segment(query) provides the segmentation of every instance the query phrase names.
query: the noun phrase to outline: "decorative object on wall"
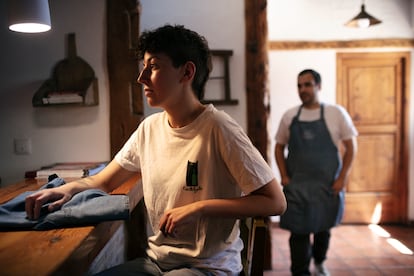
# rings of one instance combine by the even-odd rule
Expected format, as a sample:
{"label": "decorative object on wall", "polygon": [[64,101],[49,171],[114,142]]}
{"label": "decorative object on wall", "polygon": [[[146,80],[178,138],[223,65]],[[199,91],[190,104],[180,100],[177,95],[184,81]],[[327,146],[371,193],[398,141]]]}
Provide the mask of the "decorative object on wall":
{"label": "decorative object on wall", "polygon": [[205,92],[205,98],[208,98],[202,101],[205,103],[212,103],[216,105],[237,105],[239,101],[231,98],[230,79],[230,65],[229,59],[233,54],[233,50],[211,50],[213,68],[208,81],[206,85]]}
{"label": "decorative object on wall", "polygon": [[37,33],[49,31],[51,28],[51,21],[50,16],[49,5],[48,0],[9,0],[8,3],[9,25],[9,29],[13,31],[27,33]]}
{"label": "decorative object on wall", "polygon": [[345,24],[345,26],[350,27],[361,28],[365,28],[369,27],[373,25],[380,24],[382,21],[376,18],[369,14],[365,11],[365,7],[364,0],[362,0],[361,11],[361,12]]}
{"label": "decorative object on wall", "polygon": [[32,103],[34,107],[61,104],[69,105],[67,104],[86,106],[98,105],[98,86],[94,71],[88,63],[77,55],[76,48],[75,33],[70,33],[67,37],[68,44],[67,46],[68,56],[56,64],[53,70],[52,78],[45,81],[32,98]]}

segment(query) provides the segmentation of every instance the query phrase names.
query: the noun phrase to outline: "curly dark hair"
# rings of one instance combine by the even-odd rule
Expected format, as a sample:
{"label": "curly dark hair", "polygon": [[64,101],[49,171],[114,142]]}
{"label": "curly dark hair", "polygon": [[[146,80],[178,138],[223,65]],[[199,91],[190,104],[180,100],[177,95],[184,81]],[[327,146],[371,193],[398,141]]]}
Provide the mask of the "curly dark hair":
{"label": "curly dark hair", "polygon": [[185,28],[181,25],[165,25],[152,31],[143,31],[139,39],[138,48],[138,55],[139,59],[143,59],[146,52],[154,54],[157,53],[161,53],[165,54],[171,58],[174,67],[179,67],[190,61],[194,63],[196,67],[196,71],[192,85],[194,91],[199,100],[203,100],[205,85],[209,77],[212,67],[210,50],[207,41],[204,37],[193,31]]}

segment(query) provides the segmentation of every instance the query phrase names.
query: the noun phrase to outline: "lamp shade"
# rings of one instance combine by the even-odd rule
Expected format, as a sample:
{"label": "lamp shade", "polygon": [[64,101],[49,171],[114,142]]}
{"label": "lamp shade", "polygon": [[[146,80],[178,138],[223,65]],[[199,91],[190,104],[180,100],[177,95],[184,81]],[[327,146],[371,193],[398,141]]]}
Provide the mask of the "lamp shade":
{"label": "lamp shade", "polygon": [[51,29],[51,21],[50,16],[49,5],[48,0],[8,0],[9,25],[9,29],[16,32],[33,33],[43,32],[47,31]]}
{"label": "lamp shade", "polygon": [[365,11],[365,6],[363,3],[361,6],[361,12],[356,16],[346,23],[345,26],[350,27],[362,28],[366,28],[373,25],[381,23],[382,21],[376,18],[369,14]]}

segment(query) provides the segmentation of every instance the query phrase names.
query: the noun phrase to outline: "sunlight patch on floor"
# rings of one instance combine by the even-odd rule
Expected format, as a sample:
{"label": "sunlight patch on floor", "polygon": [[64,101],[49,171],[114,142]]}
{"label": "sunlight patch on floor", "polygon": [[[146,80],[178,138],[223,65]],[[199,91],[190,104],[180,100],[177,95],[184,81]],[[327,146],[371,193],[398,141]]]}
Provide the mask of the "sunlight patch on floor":
{"label": "sunlight patch on floor", "polygon": [[401,253],[407,255],[412,255],[414,254],[412,250],[411,250],[406,246],[398,240],[393,238],[389,238],[388,237],[387,242],[391,245],[397,250]]}
{"label": "sunlight patch on floor", "polygon": [[402,254],[409,255],[414,255],[414,252],[397,239],[391,237],[390,233],[388,233],[385,229],[380,226],[376,224],[371,224],[368,226],[370,230],[378,236],[384,238],[386,238],[387,242],[395,249]]}
{"label": "sunlight patch on floor", "polygon": [[385,229],[378,225],[379,222],[381,218],[382,208],[382,204],[381,202],[377,202],[371,218],[372,223],[368,226],[370,230],[378,236],[384,238],[386,238],[388,243],[398,251],[402,254],[410,255],[414,255],[413,251],[403,244],[403,243],[396,239],[392,238],[390,233],[388,233]]}

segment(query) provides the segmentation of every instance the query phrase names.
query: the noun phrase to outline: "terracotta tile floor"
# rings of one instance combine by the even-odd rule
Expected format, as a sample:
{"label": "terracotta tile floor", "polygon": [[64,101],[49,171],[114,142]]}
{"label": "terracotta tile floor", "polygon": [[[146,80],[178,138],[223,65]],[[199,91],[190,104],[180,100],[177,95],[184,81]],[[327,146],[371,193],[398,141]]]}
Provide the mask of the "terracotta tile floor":
{"label": "terracotta tile floor", "polygon": [[[381,228],[390,234],[389,238],[377,234],[372,231],[368,225],[351,225],[345,224],[332,229],[332,234],[331,243],[326,262],[326,266],[329,270],[332,276],[358,275],[365,276],[383,275],[414,276],[414,255],[399,253],[388,241],[391,239],[395,239],[401,242],[412,251],[414,251],[414,226],[381,225]],[[290,275],[290,256],[288,242],[290,234],[289,232],[279,228],[278,223],[273,223],[271,231],[272,247],[272,270],[268,270],[264,272],[264,276],[276,276]],[[313,271],[312,265],[310,270]]]}

